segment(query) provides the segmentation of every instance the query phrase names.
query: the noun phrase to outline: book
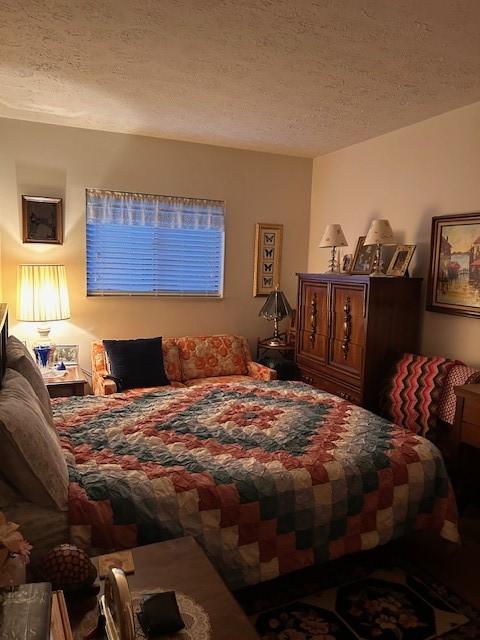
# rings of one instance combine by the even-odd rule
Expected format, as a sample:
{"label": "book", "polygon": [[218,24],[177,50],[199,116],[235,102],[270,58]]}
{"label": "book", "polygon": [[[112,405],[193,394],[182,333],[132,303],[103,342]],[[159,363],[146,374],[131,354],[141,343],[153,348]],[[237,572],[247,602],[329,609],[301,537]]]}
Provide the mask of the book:
{"label": "book", "polygon": [[49,640],[50,636],[51,592],[51,583],[35,583],[16,586],[11,589],[0,589],[0,640],[7,639],[11,640],[28,638],[30,640]]}
{"label": "book", "polygon": [[126,575],[131,574],[135,571],[132,551],[128,550],[120,551],[109,554],[103,555],[98,558],[98,569],[100,578],[105,578],[110,568],[118,568],[123,570]]}
{"label": "book", "polygon": [[73,640],[73,636],[63,591],[56,591],[52,593],[51,610],[50,635],[50,640]]}

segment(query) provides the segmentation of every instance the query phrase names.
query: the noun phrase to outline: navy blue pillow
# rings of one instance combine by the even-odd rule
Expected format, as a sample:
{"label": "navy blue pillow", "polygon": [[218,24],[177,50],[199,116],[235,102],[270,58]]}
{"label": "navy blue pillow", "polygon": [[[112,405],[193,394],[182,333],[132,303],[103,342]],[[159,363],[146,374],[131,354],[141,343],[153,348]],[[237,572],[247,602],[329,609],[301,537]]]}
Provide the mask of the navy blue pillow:
{"label": "navy blue pillow", "polygon": [[111,377],[117,384],[118,391],[134,388],[159,386],[171,384],[164,370],[162,346],[162,337],[128,340],[104,340],[103,343],[109,360]]}

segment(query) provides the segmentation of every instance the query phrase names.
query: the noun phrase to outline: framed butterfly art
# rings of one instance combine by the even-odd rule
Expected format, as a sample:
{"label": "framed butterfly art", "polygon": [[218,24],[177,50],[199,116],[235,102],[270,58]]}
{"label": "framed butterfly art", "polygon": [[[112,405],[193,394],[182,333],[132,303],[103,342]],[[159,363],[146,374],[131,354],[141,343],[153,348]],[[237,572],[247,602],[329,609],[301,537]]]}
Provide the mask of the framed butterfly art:
{"label": "framed butterfly art", "polygon": [[255,258],[254,273],[253,294],[255,297],[262,296],[266,296],[271,293],[280,282],[281,255],[282,251],[283,229],[283,225],[279,224],[256,223],[255,246]]}

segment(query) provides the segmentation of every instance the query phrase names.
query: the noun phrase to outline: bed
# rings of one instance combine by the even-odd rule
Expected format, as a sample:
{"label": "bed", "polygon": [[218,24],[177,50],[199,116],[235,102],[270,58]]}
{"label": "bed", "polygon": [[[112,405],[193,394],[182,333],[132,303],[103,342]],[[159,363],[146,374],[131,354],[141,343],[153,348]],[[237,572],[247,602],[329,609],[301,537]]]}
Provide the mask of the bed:
{"label": "bed", "polygon": [[54,400],[53,418],[68,468],[68,521],[70,541],[95,552],[119,549],[185,535],[195,536],[232,590],[308,566],[377,546],[420,529],[430,529],[452,541],[458,540],[455,502],[442,457],[434,444],[342,399],[299,382],[254,381],[145,391],[135,390],[109,395]]}

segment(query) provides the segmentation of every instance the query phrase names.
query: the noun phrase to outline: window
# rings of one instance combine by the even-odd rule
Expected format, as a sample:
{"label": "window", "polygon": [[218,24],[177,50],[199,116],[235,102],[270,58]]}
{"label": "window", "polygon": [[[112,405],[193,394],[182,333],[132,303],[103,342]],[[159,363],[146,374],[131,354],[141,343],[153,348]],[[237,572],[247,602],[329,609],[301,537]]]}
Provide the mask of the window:
{"label": "window", "polygon": [[224,222],[225,202],[217,201],[87,189],[86,194],[87,224],[87,295],[176,295],[221,297],[223,292],[224,247]]}

